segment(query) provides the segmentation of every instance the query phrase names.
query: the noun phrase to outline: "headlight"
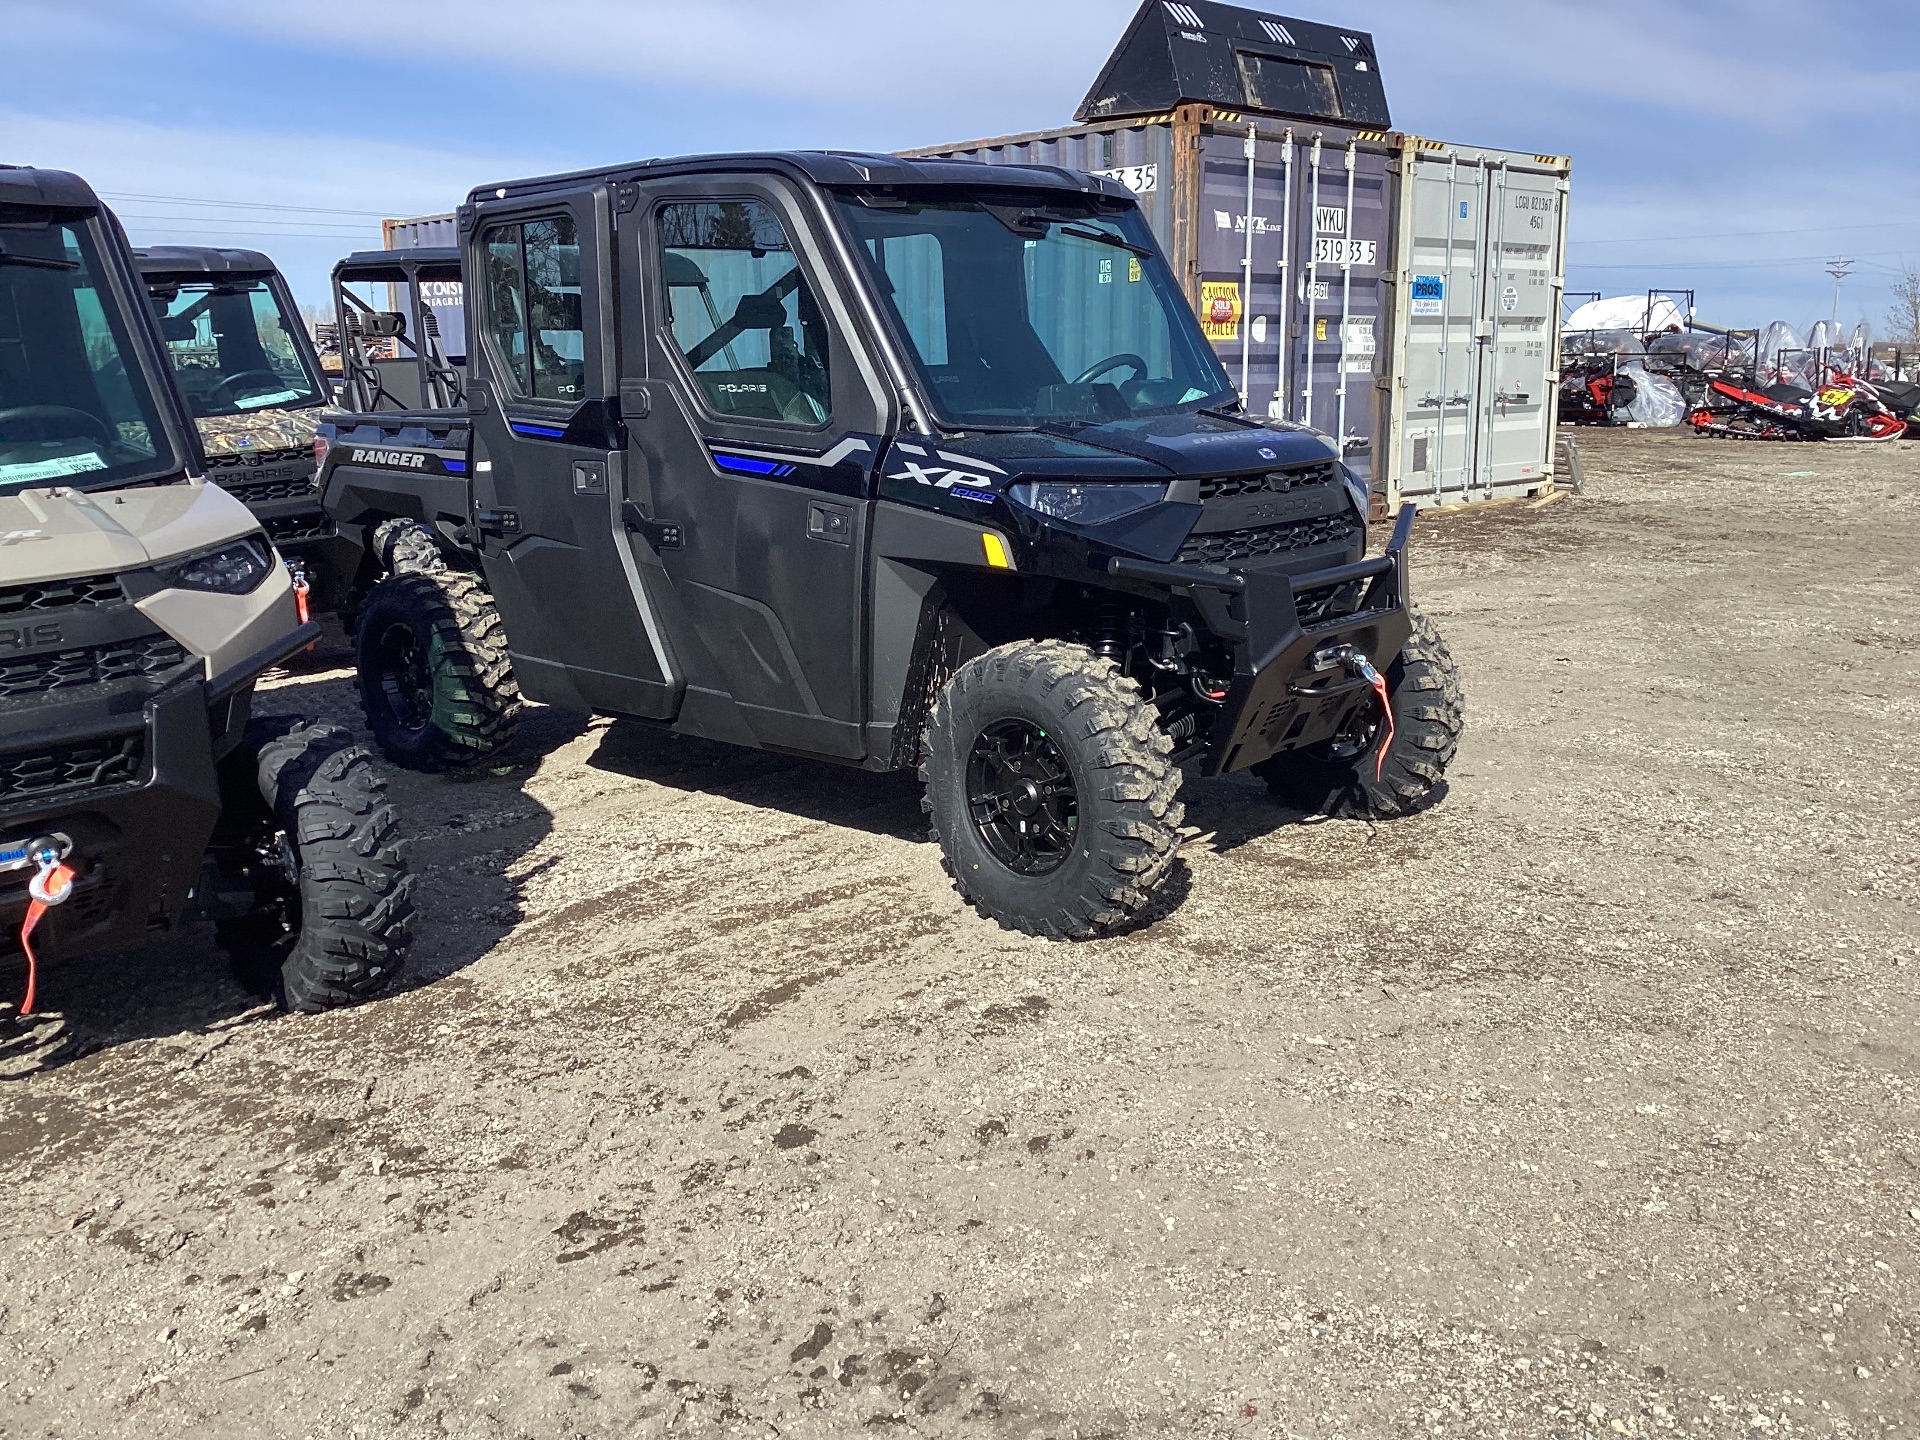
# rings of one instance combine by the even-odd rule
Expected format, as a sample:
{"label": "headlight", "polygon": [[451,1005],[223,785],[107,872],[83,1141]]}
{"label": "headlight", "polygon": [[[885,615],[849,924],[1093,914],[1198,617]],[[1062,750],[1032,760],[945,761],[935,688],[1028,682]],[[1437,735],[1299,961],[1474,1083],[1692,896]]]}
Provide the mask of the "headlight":
{"label": "headlight", "polygon": [[265,543],[260,538],[248,538],[192,558],[176,567],[168,578],[174,587],[232,595],[248,594],[259,587],[271,573],[273,562]]}
{"label": "headlight", "polygon": [[1138,483],[1020,482],[1009,489],[1010,498],[1024,507],[1055,519],[1082,525],[1097,525],[1109,522],[1160,503],[1166,498],[1166,482]]}

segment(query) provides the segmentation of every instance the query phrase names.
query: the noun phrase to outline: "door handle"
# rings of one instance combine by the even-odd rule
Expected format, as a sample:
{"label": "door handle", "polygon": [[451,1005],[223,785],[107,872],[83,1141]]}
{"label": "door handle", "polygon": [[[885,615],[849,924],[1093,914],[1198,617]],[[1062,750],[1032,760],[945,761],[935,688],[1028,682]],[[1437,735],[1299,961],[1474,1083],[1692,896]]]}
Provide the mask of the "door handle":
{"label": "door handle", "polygon": [[621,518],[626,530],[640,534],[655,550],[676,550],[684,547],[684,536],[682,528],[678,523],[655,520],[646,516],[637,503],[631,500],[623,500],[621,507]]}

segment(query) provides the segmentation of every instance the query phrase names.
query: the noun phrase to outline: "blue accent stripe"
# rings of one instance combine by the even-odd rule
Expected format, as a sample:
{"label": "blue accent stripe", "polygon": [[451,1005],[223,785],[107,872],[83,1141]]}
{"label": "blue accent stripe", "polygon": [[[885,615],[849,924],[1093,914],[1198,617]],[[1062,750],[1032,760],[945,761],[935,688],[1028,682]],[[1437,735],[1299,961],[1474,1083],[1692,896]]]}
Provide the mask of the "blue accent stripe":
{"label": "blue accent stripe", "polygon": [[442,462],[445,469],[450,473],[463,475],[467,473],[468,465],[465,460],[449,459],[443,458]]}
{"label": "blue accent stripe", "polygon": [[793,473],[795,466],[753,457],[715,452],[713,458],[719,468],[739,473],[776,477]]}
{"label": "blue accent stripe", "polygon": [[516,434],[541,438],[553,439],[564,438],[566,429],[517,421],[510,421],[510,427]]}

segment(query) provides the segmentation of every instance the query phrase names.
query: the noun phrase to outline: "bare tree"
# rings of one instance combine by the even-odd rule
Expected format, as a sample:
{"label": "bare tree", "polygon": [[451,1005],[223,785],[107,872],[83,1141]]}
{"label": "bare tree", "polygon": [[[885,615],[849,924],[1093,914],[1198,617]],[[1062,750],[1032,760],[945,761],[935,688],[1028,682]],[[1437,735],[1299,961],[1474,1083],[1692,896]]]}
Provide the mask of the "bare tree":
{"label": "bare tree", "polygon": [[1903,344],[1920,344],[1920,270],[1908,264],[1900,278],[1891,286],[1895,302],[1888,312],[1888,321],[1891,333],[1889,338]]}

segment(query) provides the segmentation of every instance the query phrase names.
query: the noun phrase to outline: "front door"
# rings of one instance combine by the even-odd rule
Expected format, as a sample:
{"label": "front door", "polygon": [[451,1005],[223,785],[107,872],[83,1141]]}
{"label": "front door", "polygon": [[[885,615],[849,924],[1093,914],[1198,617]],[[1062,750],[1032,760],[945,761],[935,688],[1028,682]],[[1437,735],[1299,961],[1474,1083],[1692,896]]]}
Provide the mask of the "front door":
{"label": "front door", "polygon": [[628,343],[646,347],[646,380],[626,391],[628,518],[636,562],[665,571],[676,617],[674,648],[687,673],[683,729],[853,760],[865,755],[864,558],[874,469],[889,422],[889,402],[840,285],[817,195],[768,175],[642,187],[622,224],[621,255],[645,281],[642,316]]}
{"label": "front door", "polygon": [[504,618],[517,678],[528,697],[575,708],[667,719],[679,700],[666,642],[628,553],[619,508],[624,456],[617,408],[619,361],[611,311],[610,209],[602,191],[591,191],[508,215],[489,213],[467,249],[468,275],[476,276],[478,341],[469,396],[476,407],[473,499],[485,573]]}

